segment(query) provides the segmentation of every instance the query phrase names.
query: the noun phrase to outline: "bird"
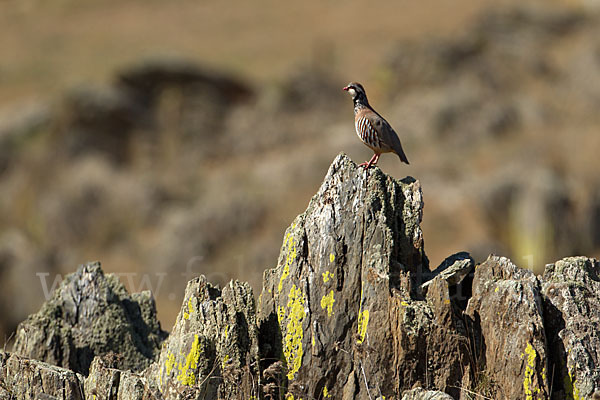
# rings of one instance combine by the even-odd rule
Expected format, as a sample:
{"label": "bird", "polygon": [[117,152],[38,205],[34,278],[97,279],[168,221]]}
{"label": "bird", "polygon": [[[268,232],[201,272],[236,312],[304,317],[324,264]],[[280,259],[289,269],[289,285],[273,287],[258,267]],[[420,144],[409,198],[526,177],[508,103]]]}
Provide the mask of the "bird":
{"label": "bird", "polygon": [[351,94],[354,105],[355,123],[355,127],[357,134],[363,143],[374,151],[374,155],[368,162],[364,162],[358,165],[367,169],[377,164],[381,154],[392,152],[398,155],[402,162],[409,164],[397,134],[388,122],[370,106],[363,86],[359,83],[355,82],[351,82],[342,89]]}

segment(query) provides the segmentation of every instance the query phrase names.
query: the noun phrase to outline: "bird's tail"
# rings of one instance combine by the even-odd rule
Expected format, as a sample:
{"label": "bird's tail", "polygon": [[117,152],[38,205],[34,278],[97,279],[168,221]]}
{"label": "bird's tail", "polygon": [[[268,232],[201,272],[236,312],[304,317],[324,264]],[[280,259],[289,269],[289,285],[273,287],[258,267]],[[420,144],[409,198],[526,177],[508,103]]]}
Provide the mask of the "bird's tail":
{"label": "bird's tail", "polygon": [[395,150],[395,152],[399,157],[401,161],[407,164],[409,164],[409,162],[407,157],[405,154],[401,145],[399,145]]}

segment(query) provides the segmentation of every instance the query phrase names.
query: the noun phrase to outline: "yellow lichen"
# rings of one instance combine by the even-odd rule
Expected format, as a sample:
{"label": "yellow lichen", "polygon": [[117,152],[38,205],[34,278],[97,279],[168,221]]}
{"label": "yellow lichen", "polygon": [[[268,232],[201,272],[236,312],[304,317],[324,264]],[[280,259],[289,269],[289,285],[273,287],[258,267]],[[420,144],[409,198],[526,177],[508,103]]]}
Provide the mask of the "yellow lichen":
{"label": "yellow lichen", "polygon": [[224,370],[228,362],[229,362],[230,357],[227,353],[223,359],[222,364],[222,368],[220,369]]}
{"label": "yellow lichen", "polygon": [[[297,254],[296,244],[293,237],[291,233],[287,233],[285,243],[287,246],[286,256],[286,260],[280,280],[278,287],[278,293],[280,293],[283,287],[283,282],[288,276],[290,272],[290,267],[292,263],[296,258]],[[296,225],[292,225],[292,229],[294,229]]]}
{"label": "yellow lichen", "polygon": [[196,381],[196,377],[195,372],[198,366],[198,362],[201,354],[201,348],[198,335],[196,334],[190,351],[186,357],[185,364],[179,363],[179,374],[176,379],[181,382],[183,385],[190,386],[194,385]]}
{"label": "yellow lichen", "polygon": [[187,311],[184,311],[183,318],[184,316],[184,319],[188,320],[190,316],[193,312],[194,310],[191,296],[188,300],[187,307]]}
{"label": "yellow lichen", "polygon": [[331,398],[331,394],[328,391],[327,387],[325,385],[323,388],[322,394],[323,394],[322,398],[324,399],[329,398]]}
{"label": "yellow lichen", "polygon": [[327,313],[329,317],[333,314],[333,305],[335,301],[334,296],[334,292],[332,289],[329,294],[322,297],[321,302],[321,308],[323,309],[327,309]]}
{"label": "yellow lichen", "polygon": [[288,320],[285,331],[284,342],[284,353],[288,366],[288,379],[293,380],[301,365],[303,354],[303,344],[302,346],[303,335],[302,322],[305,316],[305,297],[301,290],[294,284],[291,289],[288,298],[287,308],[288,312],[287,316]]}
{"label": "yellow lichen", "polygon": [[582,400],[579,390],[576,386],[575,383],[575,379],[573,378],[573,374],[571,370],[568,370],[568,374],[564,376],[564,385],[567,397],[568,400]]}
{"label": "yellow lichen", "polygon": [[401,302],[400,304],[405,307],[409,306],[409,303],[405,301],[401,301]]}
{"label": "yellow lichen", "polygon": [[167,354],[167,357],[165,361],[165,367],[166,375],[168,376],[171,372],[173,368],[176,364],[176,359],[174,354],[169,351]]}
{"label": "yellow lichen", "polygon": [[334,274],[328,271],[322,273],[322,278],[324,283],[326,283],[331,279],[333,279],[334,275]]}
{"label": "yellow lichen", "polygon": [[[525,352],[522,356],[527,355],[527,360],[525,368],[525,377],[523,382],[523,386],[526,400],[533,400],[534,393],[533,388],[533,379],[535,372],[535,362],[537,354],[531,343],[528,343]],[[535,393],[539,393],[539,387]]]}
{"label": "yellow lichen", "polygon": [[358,336],[357,343],[363,343],[365,336],[366,336],[367,328],[369,320],[369,310],[364,310],[360,312],[359,311],[358,322]]}
{"label": "yellow lichen", "polygon": [[335,260],[335,255],[332,253],[331,252],[329,256],[330,262],[331,263],[333,263]]}

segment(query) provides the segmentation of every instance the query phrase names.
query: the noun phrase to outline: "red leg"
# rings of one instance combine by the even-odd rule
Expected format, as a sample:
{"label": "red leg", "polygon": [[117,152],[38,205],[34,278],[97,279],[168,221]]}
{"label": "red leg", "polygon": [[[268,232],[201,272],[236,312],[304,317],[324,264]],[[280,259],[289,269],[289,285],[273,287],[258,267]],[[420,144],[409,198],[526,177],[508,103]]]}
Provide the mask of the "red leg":
{"label": "red leg", "polygon": [[367,169],[376,164],[379,158],[380,154],[375,153],[372,157],[368,162],[364,162],[360,164],[359,163],[359,167],[365,167],[365,169]]}
{"label": "red leg", "polygon": [[379,160],[380,154],[376,153],[373,160],[372,161],[371,165],[373,165],[373,166],[377,164],[378,160]]}

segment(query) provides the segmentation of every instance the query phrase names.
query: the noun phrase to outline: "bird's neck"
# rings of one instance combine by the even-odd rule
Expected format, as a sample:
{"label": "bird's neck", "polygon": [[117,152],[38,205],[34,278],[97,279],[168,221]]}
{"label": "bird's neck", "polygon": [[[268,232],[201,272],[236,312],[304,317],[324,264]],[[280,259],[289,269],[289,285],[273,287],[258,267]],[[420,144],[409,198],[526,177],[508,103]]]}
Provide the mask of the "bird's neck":
{"label": "bird's neck", "polygon": [[354,103],[354,112],[357,113],[363,109],[367,108],[371,108],[366,98],[357,96],[353,99]]}

